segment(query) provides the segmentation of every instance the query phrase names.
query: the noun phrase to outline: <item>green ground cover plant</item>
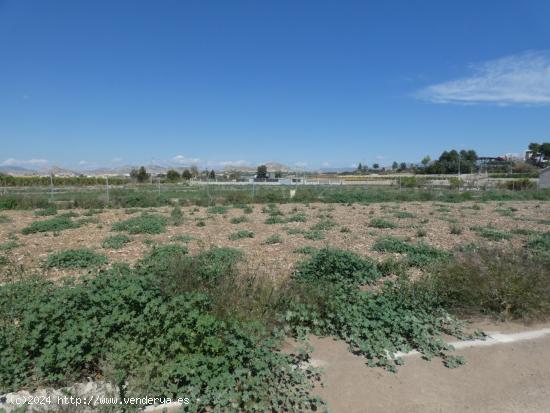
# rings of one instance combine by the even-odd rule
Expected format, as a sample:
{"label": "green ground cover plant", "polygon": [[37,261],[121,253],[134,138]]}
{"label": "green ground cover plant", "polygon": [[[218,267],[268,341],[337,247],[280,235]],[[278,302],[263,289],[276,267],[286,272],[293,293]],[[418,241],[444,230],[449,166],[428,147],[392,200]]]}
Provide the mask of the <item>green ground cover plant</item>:
{"label": "green ground cover plant", "polygon": [[487,239],[495,241],[506,240],[504,239],[509,239],[513,236],[509,233],[492,228],[488,227],[471,227],[470,230],[474,231],[480,236]]}
{"label": "green ground cover plant", "polygon": [[165,232],[167,223],[167,219],[157,214],[144,213],[137,217],[133,217],[123,221],[116,222],[112,227],[112,231],[124,231],[130,234],[159,234]]}
{"label": "green ground cover plant", "polygon": [[230,223],[234,224],[238,224],[242,223],[247,222],[249,221],[247,217],[243,215],[241,216],[232,217],[230,220]]}
{"label": "green ground cover plant", "polygon": [[4,215],[0,215],[0,224],[12,223],[10,222],[14,221],[10,218]]}
{"label": "green ground cover plant", "polygon": [[264,244],[269,245],[275,244],[279,244],[283,242],[283,238],[279,234],[275,234],[268,237],[264,240]]}
{"label": "green ground cover plant", "polygon": [[248,238],[254,238],[255,235],[254,232],[247,230],[239,230],[241,231],[234,232],[229,235],[229,239],[232,240],[236,240]]}
{"label": "green ground cover plant", "polygon": [[70,249],[57,252],[49,255],[44,264],[45,268],[76,269],[82,269],[92,267],[97,267],[107,263],[107,259],[105,255],[96,253],[94,251],[87,249]]}
{"label": "green ground cover plant", "polygon": [[369,222],[369,226],[375,228],[386,229],[390,229],[395,228],[398,226],[394,223],[383,219],[378,218],[374,218]]}
{"label": "green ground cover plant", "polygon": [[447,259],[449,255],[446,252],[422,243],[411,244],[401,239],[394,237],[381,237],[376,240],[372,248],[373,250],[383,252],[389,252],[406,254],[407,258],[406,259],[407,264],[411,266],[424,267],[439,261]]}
{"label": "green ground cover plant", "polygon": [[362,355],[367,358],[368,365],[383,367],[394,372],[397,365],[403,364],[403,360],[393,355],[399,351],[406,352],[416,349],[429,359],[435,356],[441,357],[448,367],[455,367],[465,361],[461,358],[450,355],[450,348],[440,336],[447,333],[464,339],[460,324],[441,307],[435,298],[426,294],[414,294],[409,284],[405,282],[398,283],[388,282],[378,291],[367,291],[360,289],[365,285],[372,284],[382,276],[376,265],[370,260],[345,251],[324,249],[314,253],[309,259],[299,265],[293,278],[296,284],[294,290],[305,290],[309,292],[298,299],[284,315],[293,333],[299,336],[310,332],[323,336],[332,336],[346,341],[353,353]]}
{"label": "green ground cover plant", "polygon": [[104,239],[102,243],[102,247],[108,249],[113,249],[117,250],[120,249],[126,244],[132,241],[132,239],[128,236],[123,234],[119,234],[117,235],[113,235],[108,237]]}
{"label": "green ground cover plant", "polygon": [[40,221],[35,221],[31,223],[28,227],[23,228],[21,232],[26,235],[29,234],[43,232],[56,232],[68,229],[77,228],[79,225],[68,217],[59,216],[55,216],[55,217],[48,219]]}
{"label": "green ground cover plant", "polygon": [[[154,276],[135,276],[129,268],[103,272],[95,278],[84,278],[77,283],[58,286],[46,281],[36,279],[0,286],[0,357],[3,361],[0,367],[0,389],[2,393],[41,383],[56,386],[66,385],[90,377],[98,377],[118,385],[122,396],[189,397],[192,401],[184,411],[264,412],[269,411],[320,411],[323,403],[312,395],[312,379],[319,377],[311,370],[296,369],[296,365],[308,359],[306,353],[289,354],[278,351],[281,346],[280,338],[272,337],[260,324],[218,319],[212,312],[213,301],[207,294],[195,292],[164,296]],[[19,298],[24,291],[29,300],[23,303]]]}
{"label": "green ground cover plant", "polygon": [[323,240],[325,239],[325,235],[322,231],[318,230],[311,230],[307,231],[304,231],[303,234],[304,238],[311,240]]}
{"label": "green ground cover plant", "polygon": [[51,205],[43,209],[39,209],[34,212],[34,215],[37,216],[50,216],[57,215],[58,211],[56,207],[53,205]]}

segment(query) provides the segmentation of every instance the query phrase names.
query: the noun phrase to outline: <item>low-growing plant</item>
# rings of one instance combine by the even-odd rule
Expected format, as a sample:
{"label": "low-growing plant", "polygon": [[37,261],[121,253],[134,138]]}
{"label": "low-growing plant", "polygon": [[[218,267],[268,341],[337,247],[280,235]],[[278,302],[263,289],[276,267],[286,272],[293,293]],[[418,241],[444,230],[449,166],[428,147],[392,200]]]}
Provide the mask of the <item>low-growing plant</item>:
{"label": "low-growing plant", "polygon": [[462,234],[463,230],[461,226],[455,223],[452,223],[449,228],[450,234],[454,235],[458,235]]}
{"label": "low-growing plant", "polygon": [[159,234],[165,232],[167,222],[166,218],[155,214],[143,213],[141,216],[133,217],[123,221],[117,222],[112,226],[112,231],[124,231],[133,234]]}
{"label": "low-growing plant", "polygon": [[83,248],[81,249],[72,249],[60,251],[52,254],[48,257],[44,264],[45,268],[76,269],[80,269],[100,266],[107,263],[107,259],[105,255],[96,253],[94,251]]}
{"label": "low-growing plant", "polygon": [[76,228],[80,225],[67,217],[59,216],[55,216],[55,217],[41,221],[35,221],[31,223],[28,227],[23,228],[21,232],[26,235],[29,234],[41,232],[56,232],[68,229]]}
{"label": "low-growing plant", "polygon": [[398,211],[393,214],[396,217],[401,219],[406,218],[414,218],[415,216],[416,215],[412,213],[407,211]]}
{"label": "low-growing plant", "polygon": [[208,207],[207,212],[210,214],[223,214],[227,213],[228,209],[228,207],[224,206],[214,206],[209,208]]}
{"label": "low-growing plant", "polygon": [[372,248],[373,250],[383,252],[390,252],[406,254],[407,258],[406,262],[411,266],[424,267],[444,259],[448,258],[448,253],[422,243],[414,244],[407,243],[405,241],[395,237],[383,237],[376,240]]}
{"label": "low-growing plant", "polygon": [[424,228],[418,228],[416,232],[416,236],[420,238],[422,237],[426,237],[427,235],[427,230]]}
{"label": "low-growing plant", "polygon": [[390,221],[384,220],[379,218],[375,218],[370,221],[369,226],[375,228],[386,229],[390,229],[395,228],[398,226],[396,224]]}
{"label": "low-growing plant", "polygon": [[183,234],[181,235],[177,235],[172,237],[172,240],[181,242],[186,243],[190,242],[195,239],[194,238],[193,236],[187,234]]}
{"label": "low-growing plant", "polygon": [[418,283],[417,287],[421,290],[434,294],[445,307],[460,315],[472,316],[483,315],[507,320],[518,319],[529,320],[544,319],[550,316],[550,279],[547,272],[550,267],[550,257],[533,255],[521,250],[481,247],[477,246],[457,253],[451,260],[443,261],[438,265],[433,267]]}
{"label": "low-growing plant", "polygon": [[327,218],[321,220],[315,224],[311,227],[311,230],[316,231],[324,231],[329,230],[333,228],[337,225],[335,221],[331,219]]}
{"label": "low-growing plant", "polygon": [[321,240],[325,239],[325,236],[323,232],[319,230],[311,230],[307,231],[304,231],[303,234],[304,238],[311,240]]}
{"label": "low-growing plant", "polygon": [[254,232],[247,230],[240,230],[229,235],[229,239],[232,240],[237,240],[247,238],[254,238]]}
{"label": "low-growing plant", "polygon": [[285,217],[280,215],[271,215],[265,220],[265,224],[282,224],[287,223],[287,221]]}
{"label": "low-growing plant", "polygon": [[509,239],[513,236],[510,233],[497,230],[493,228],[487,227],[472,227],[469,229],[475,232],[482,237],[490,240],[497,241]]}
{"label": "low-growing plant", "polygon": [[310,255],[315,253],[318,249],[314,247],[308,246],[301,246],[303,247],[299,247],[293,250],[293,253],[301,254],[305,254]]}
{"label": "low-growing plant", "polygon": [[[242,411],[259,413],[269,411],[320,411],[324,404],[312,394],[313,380],[319,377],[311,368],[297,370],[296,366],[309,360],[307,353],[281,353],[281,339],[272,336],[258,323],[242,322],[235,319],[219,319],[214,314],[215,301],[205,293],[187,292],[170,296],[163,295],[156,278],[149,276],[137,276],[123,266],[93,278],[83,278],[78,283],[61,286],[42,280],[32,280],[0,286],[0,357],[4,367],[0,367],[0,389],[3,393],[37,385],[62,386],[94,377],[111,383],[120,389],[119,397],[140,397],[145,394],[155,397],[188,397],[193,401],[191,411]],[[23,291],[28,300],[20,300]]]}
{"label": "low-growing plant", "polygon": [[19,245],[16,241],[12,240],[13,241],[9,241],[0,244],[0,251],[8,251],[15,248],[19,246]]}
{"label": "low-growing plant", "polygon": [[248,218],[245,216],[241,215],[241,216],[232,217],[230,220],[230,223],[234,224],[238,224],[246,222],[248,222]]}
{"label": "low-growing plant", "polygon": [[13,220],[9,217],[4,215],[0,215],[0,224],[11,223]]}
{"label": "low-growing plant", "polygon": [[180,207],[179,206],[175,206],[172,210],[170,216],[171,225],[178,226],[182,224],[184,220],[182,211]]}
{"label": "low-growing plant", "polygon": [[124,245],[128,243],[132,240],[129,236],[123,234],[119,234],[117,235],[113,235],[108,237],[103,240],[102,245],[103,248],[111,249],[115,249],[116,250],[121,249]]}
{"label": "low-growing plant", "polygon": [[35,216],[50,216],[57,215],[58,211],[56,207],[54,205],[50,205],[46,207],[47,208],[36,210],[34,213]]}
{"label": "low-growing plant", "polygon": [[340,228],[340,232],[343,233],[350,233],[352,232],[350,228],[345,226],[344,226]]}
{"label": "low-growing plant", "polygon": [[275,234],[270,236],[264,240],[264,244],[269,245],[275,244],[279,244],[283,242],[283,241],[282,237],[278,234]]}

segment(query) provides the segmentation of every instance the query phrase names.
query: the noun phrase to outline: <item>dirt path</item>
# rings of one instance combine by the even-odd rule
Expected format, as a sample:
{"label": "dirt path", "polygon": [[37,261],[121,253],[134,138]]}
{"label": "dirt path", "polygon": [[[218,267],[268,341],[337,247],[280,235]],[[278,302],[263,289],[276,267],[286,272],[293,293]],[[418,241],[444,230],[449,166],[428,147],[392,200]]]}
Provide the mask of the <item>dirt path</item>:
{"label": "dirt path", "polygon": [[[397,374],[387,373],[379,369],[367,368],[363,359],[349,353],[344,343],[325,338],[312,338],[314,349],[313,358],[321,361],[325,370],[323,377],[324,387],[319,392],[334,413],[451,412],[550,412],[550,334],[534,339],[461,349],[455,353],[466,356],[467,364],[457,369],[448,369],[437,359],[427,362],[416,356],[409,356]],[[507,333],[526,331],[525,327],[505,325],[486,326],[486,331],[496,331]],[[528,328],[530,330],[550,327],[550,324]]]}

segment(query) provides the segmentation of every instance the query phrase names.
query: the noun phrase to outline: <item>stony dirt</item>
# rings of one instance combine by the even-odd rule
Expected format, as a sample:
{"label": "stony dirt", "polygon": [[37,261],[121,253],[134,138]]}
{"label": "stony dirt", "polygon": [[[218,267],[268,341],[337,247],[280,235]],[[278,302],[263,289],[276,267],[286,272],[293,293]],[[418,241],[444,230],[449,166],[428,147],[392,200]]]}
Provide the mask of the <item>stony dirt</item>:
{"label": "stony dirt", "polygon": [[[444,204],[428,202],[424,203],[383,203],[366,205],[298,204],[284,204],[278,206],[285,216],[298,212],[305,212],[308,221],[282,224],[266,224],[265,220],[269,215],[261,211],[266,205],[253,205],[254,211],[250,214],[243,214],[242,209],[230,208],[226,214],[210,214],[205,207],[183,207],[184,223],[178,226],[168,225],[165,233],[157,235],[140,234],[131,236],[132,241],[119,250],[103,249],[101,243],[108,236],[116,233],[110,230],[114,223],[135,216],[122,209],[105,210],[91,217],[95,221],[76,229],[65,230],[55,234],[50,232],[22,235],[21,230],[36,220],[44,220],[50,217],[35,217],[33,211],[5,211],[1,214],[10,218],[12,222],[0,224],[0,244],[15,238],[18,246],[6,253],[12,263],[31,269],[38,269],[50,253],[65,249],[86,247],[106,254],[111,262],[121,262],[133,263],[143,256],[154,244],[177,242],[173,239],[180,235],[189,235],[194,239],[187,244],[192,254],[212,246],[228,246],[241,249],[245,252],[247,258],[242,270],[276,278],[287,276],[302,255],[293,252],[296,248],[304,246],[320,247],[327,245],[345,249],[380,260],[389,255],[370,250],[373,244],[380,236],[391,235],[424,242],[441,249],[450,250],[458,245],[472,243],[497,244],[503,246],[520,246],[526,241],[527,235],[514,234],[510,240],[492,241],[483,238],[469,228],[477,226],[490,227],[509,232],[520,229],[541,232],[550,231],[550,202],[525,201],[521,202],[501,202]],[[303,234],[288,234],[287,229],[309,230],[312,225],[327,217],[338,224],[325,232],[325,239],[316,241],[304,238]],[[371,228],[368,223],[374,218],[381,218],[397,224],[397,228],[389,229]],[[231,241],[228,235],[239,230],[253,231],[256,237]],[[66,271],[52,269],[47,271],[39,270],[47,277],[56,278],[71,273]],[[282,243],[267,245],[262,242],[275,233],[282,237]],[[171,207],[140,210],[162,214],[169,218]],[[230,224],[231,217],[245,215],[250,221],[238,224]],[[400,211],[406,211],[415,215],[410,218],[399,218],[395,215]],[[450,227],[454,224],[463,229],[461,234],[451,234]],[[83,218],[84,210],[74,210],[81,216],[76,219]],[[418,230],[424,230],[427,236],[419,237]],[[196,224],[202,220],[207,224],[202,227]],[[350,232],[340,232],[343,227],[348,228]]]}

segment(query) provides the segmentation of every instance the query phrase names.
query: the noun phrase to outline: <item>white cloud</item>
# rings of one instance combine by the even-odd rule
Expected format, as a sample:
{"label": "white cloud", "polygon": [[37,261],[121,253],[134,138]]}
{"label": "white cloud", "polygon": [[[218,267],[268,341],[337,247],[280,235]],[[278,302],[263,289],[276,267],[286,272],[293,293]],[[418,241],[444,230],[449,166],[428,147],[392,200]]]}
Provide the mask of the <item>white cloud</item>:
{"label": "white cloud", "polygon": [[473,72],[471,76],[457,79],[429,86],[416,94],[418,98],[436,103],[451,103],[474,104],[485,103],[501,105],[541,105],[550,104],[550,53],[546,52],[529,51],[524,53],[513,55],[471,66]]}
{"label": "white cloud", "polygon": [[124,159],[120,157],[114,157],[116,158],[112,158],[111,161],[111,162],[116,163],[120,162]]}
{"label": "white cloud", "polygon": [[81,160],[80,162],[79,160],[79,165],[85,165],[89,164],[89,162],[85,160]]}
{"label": "white cloud", "polygon": [[385,156],[381,155],[379,155],[374,158],[377,160],[381,160],[385,159]]}
{"label": "white cloud", "polygon": [[188,158],[182,155],[176,155],[171,159],[173,163],[174,162],[180,164],[194,164],[200,162],[200,159],[198,158]]}
{"label": "white cloud", "polygon": [[50,162],[46,159],[33,159],[23,160],[11,158],[8,159],[2,162],[2,165],[7,166],[44,166],[48,164]]}
{"label": "white cloud", "polygon": [[330,162],[324,162],[320,165],[324,167],[328,167],[330,166]]}
{"label": "white cloud", "polygon": [[294,165],[298,167],[305,167],[309,164],[306,162],[296,162]]}

